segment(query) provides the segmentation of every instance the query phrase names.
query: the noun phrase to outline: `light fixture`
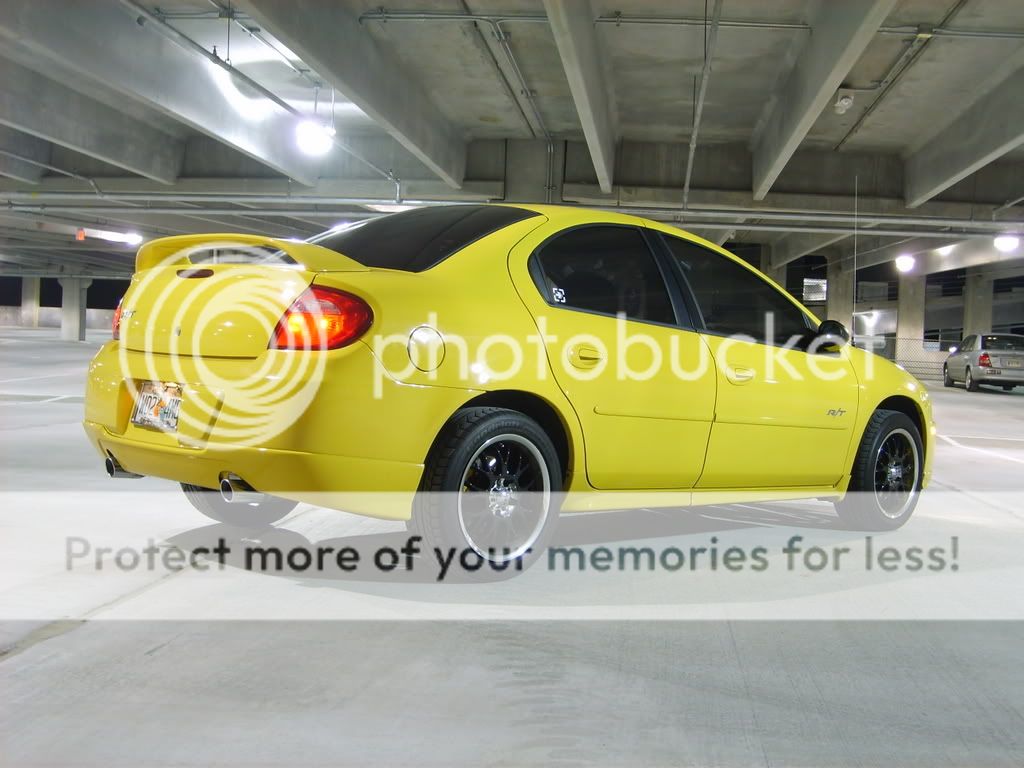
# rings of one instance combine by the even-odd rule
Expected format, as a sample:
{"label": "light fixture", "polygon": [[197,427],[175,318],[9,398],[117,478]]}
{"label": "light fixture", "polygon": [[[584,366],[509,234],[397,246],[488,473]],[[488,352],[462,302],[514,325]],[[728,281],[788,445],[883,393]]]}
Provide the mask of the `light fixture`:
{"label": "light fixture", "polygon": [[368,204],[365,207],[378,212],[387,213],[392,213],[405,211],[414,209],[420,206],[406,204]]}
{"label": "light fixture", "polygon": [[951,245],[947,245],[936,249],[939,254],[944,257],[950,255],[953,250],[955,246]]}
{"label": "light fixture", "polygon": [[127,244],[133,246],[139,245],[144,239],[138,232],[130,232],[126,233],[90,228],[80,228],[76,230],[75,237],[76,241],[83,241],[87,238],[98,239],[110,242]]}
{"label": "light fixture", "polygon": [[299,150],[307,155],[318,157],[327,154],[333,146],[334,128],[312,120],[303,120],[296,127],[296,140]]}
{"label": "light fixture", "polygon": [[995,247],[1000,251],[1005,253],[1013,251],[1019,247],[1020,241],[1018,237],[1011,235],[1001,235],[994,238],[993,242]]}
{"label": "light fixture", "polygon": [[837,115],[844,115],[850,108],[854,102],[853,96],[849,94],[844,94],[837,97],[837,99],[833,107]]}
{"label": "light fixture", "polygon": [[916,264],[916,260],[912,255],[906,254],[902,254],[895,259],[895,264],[898,271],[902,273],[906,273],[912,270]]}

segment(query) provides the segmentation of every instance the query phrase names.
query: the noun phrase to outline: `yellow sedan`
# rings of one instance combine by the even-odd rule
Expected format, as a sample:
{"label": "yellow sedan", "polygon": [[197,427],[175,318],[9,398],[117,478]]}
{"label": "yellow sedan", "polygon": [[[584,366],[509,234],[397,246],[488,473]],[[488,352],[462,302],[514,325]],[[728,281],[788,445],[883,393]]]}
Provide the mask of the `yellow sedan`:
{"label": "yellow sedan", "polygon": [[908,372],[854,346],[839,322],[820,322],[780,287],[728,251],[671,226],[618,213],[535,205],[425,206],[332,230],[303,243],[235,234],[174,237],[148,242],[138,252],[135,275],[115,318],[114,338],[97,353],[88,374],[85,429],[113,477],[154,476],[179,482],[196,508],[215,519],[241,526],[265,526],[285,516],[298,501],[408,522],[429,546],[462,548],[497,566],[527,567],[548,543],[560,512],[812,497],[833,498],[846,525],[887,530],[907,522],[929,477],[934,431],[927,391]]}

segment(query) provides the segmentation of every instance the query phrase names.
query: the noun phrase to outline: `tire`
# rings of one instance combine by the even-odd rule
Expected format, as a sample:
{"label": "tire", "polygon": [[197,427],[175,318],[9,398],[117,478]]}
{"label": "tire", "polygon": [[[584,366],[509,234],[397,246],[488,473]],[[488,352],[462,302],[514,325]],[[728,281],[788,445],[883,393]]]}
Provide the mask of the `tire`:
{"label": "tire", "polygon": [[974,392],[978,391],[979,385],[974,378],[970,367],[966,368],[965,381],[965,387],[967,391]]}
{"label": "tire", "polygon": [[297,506],[297,502],[266,495],[262,501],[254,503],[228,503],[223,499],[218,491],[181,482],[181,486],[186,498],[195,509],[213,520],[240,528],[253,529],[265,528],[282,519]]}
{"label": "tire", "polygon": [[421,548],[430,562],[436,563],[435,548],[451,559],[451,566],[443,576],[444,580],[493,580],[511,577],[529,568],[545,550],[554,531],[563,482],[561,466],[556,449],[547,433],[532,419],[517,411],[492,407],[475,407],[459,410],[440,432],[428,459],[420,489],[415,500],[409,530],[422,538]]}
{"label": "tire", "polygon": [[948,366],[944,364],[943,367],[943,385],[946,387],[954,387],[954,382],[948,370]]}
{"label": "tire", "polygon": [[899,528],[909,520],[919,500],[924,464],[924,450],[920,433],[913,421],[903,413],[889,410],[877,410],[868,422],[854,461],[848,493],[835,507],[844,526],[855,530],[882,531]]}
{"label": "tire", "polygon": [[1008,392],[1013,390],[1014,389],[1014,385],[1003,385],[1003,390]]}

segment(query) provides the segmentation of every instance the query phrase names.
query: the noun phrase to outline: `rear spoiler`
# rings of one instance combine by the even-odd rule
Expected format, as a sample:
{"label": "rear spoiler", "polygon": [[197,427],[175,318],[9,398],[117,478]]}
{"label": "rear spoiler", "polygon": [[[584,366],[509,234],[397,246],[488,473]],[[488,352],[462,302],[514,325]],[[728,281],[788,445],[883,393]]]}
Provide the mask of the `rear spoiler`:
{"label": "rear spoiler", "polygon": [[232,233],[184,235],[156,239],[142,245],[137,252],[135,270],[139,272],[158,266],[184,266],[190,264],[189,255],[199,249],[221,246],[226,248],[235,245],[268,247],[282,252],[308,271],[368,271],[367,267],[344,255],[314,244],[284,240],[257,235]]}

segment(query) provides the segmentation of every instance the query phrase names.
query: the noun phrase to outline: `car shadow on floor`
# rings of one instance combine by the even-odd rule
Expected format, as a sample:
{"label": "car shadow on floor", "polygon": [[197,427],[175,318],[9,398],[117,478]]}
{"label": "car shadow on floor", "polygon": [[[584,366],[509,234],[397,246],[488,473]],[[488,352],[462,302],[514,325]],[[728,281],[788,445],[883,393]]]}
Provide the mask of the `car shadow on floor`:
{"label": "car shadow on floor", "polygon": [[[415,557],[412,569],[405,568],[403,550],[409,543],[411,534],[404,531],[331,537],[312,541],[304,535],[287,527],[287,519],[284,526],[274,526],[261,530],[244,530],[224,524],[209,525],[183,532],[167,539],[168,544],[189,552],[202,548],[214,548],[222,539],[230,553],[224,559],[226,565],[266,575],[318,582],[337,582],[339,586],[378,582],[394,584],[435,584],[438,580],[433,555],[424,551]],[[560,520],[551,547],[583,548],[657,540],[668,547],[673,540],[693,536],[706,538],[722,532],[769,529],[834,531],[839,537],[859,535],[842,528],[830,504],[804,503],[785,503],[706,506],[682,509],[634,509],[609,512],[564,515]],[[375,559],[383,549],[398,553],[399,564],[390,571],[377,566]],[[343,550],[348,550],[347,562],[360,564],[347,571],[336,556]]]}

